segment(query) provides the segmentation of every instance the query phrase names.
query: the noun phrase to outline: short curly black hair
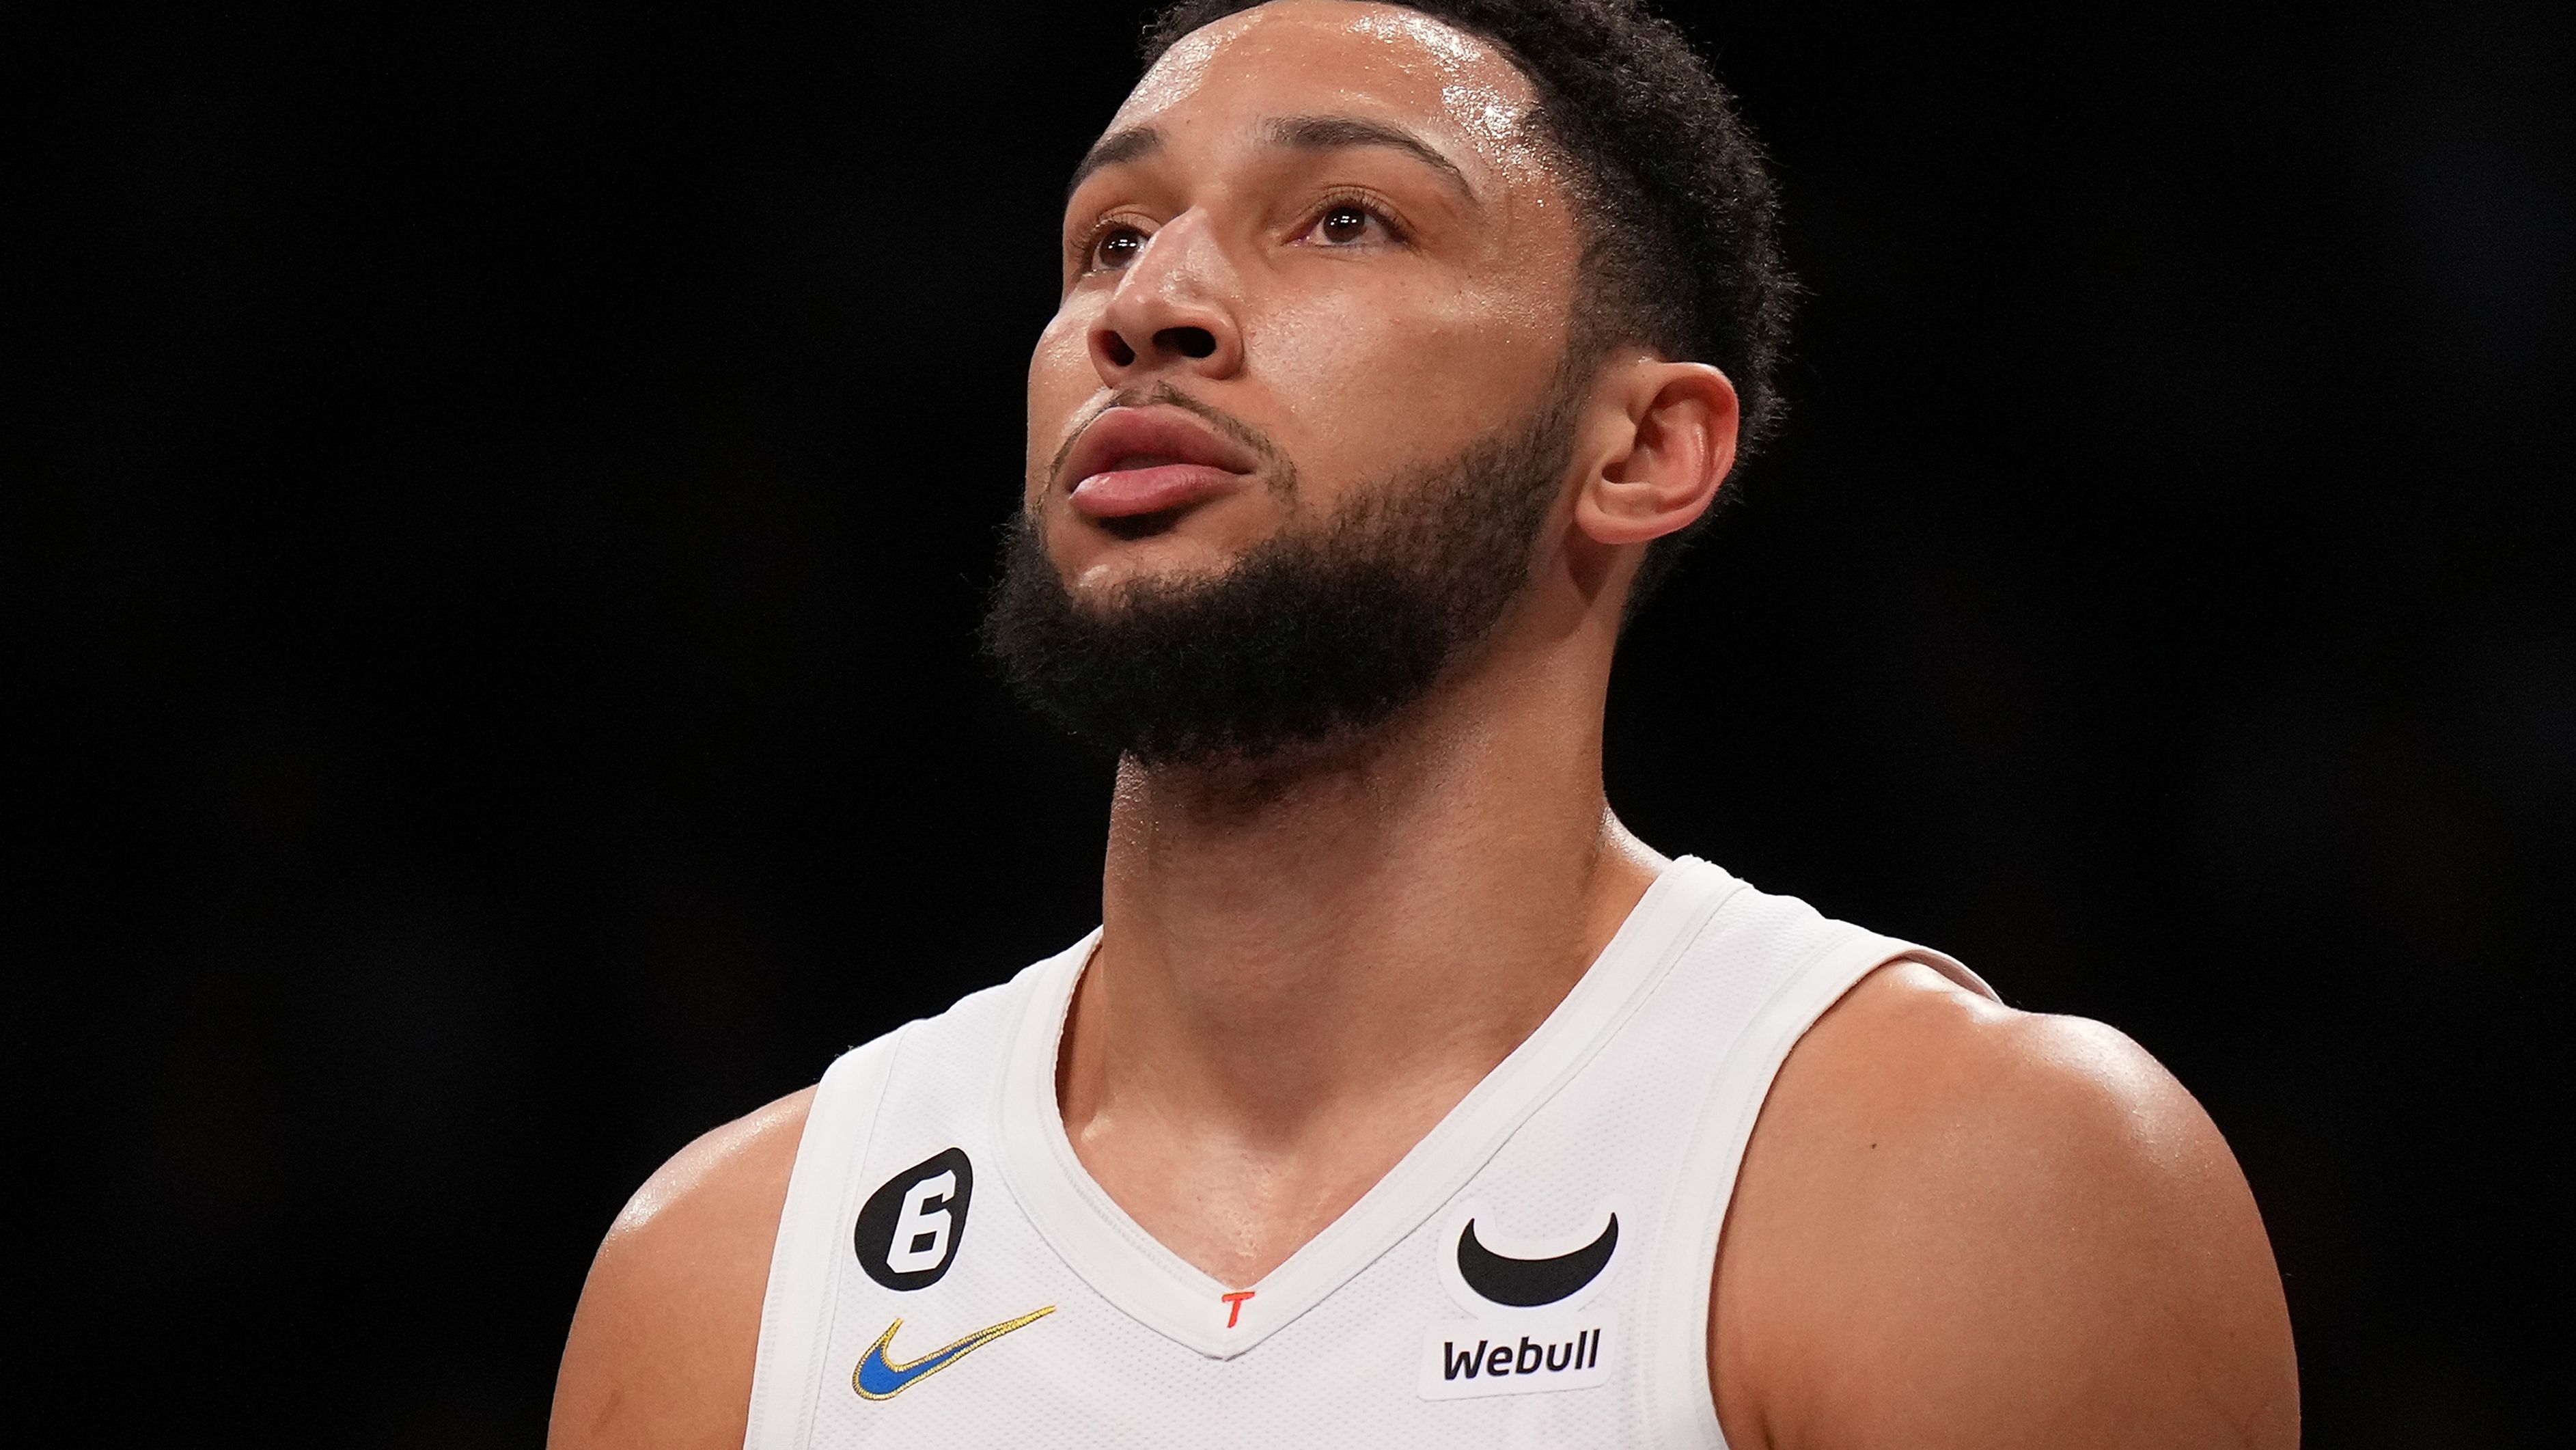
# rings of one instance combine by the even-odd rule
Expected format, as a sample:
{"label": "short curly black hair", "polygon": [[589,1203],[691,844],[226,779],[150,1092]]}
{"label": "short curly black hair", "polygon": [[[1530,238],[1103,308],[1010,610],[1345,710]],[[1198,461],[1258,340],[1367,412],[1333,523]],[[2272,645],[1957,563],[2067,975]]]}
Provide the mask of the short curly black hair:
{"label": "short curly black hair", "polygon": [[[1780,251],[1774,183],[1732,97],[1677,28],[1633,0],[1389,0],[1495,45],[1531,80],[1539,96],[1534,118],[1571,163],[1589,231],[1573,346],[1597,350],[1640,342],[1673,359],[1712,362],[1734,382],[1741,407],[1739,460],[1775,431],[1782,408],[1774,384],[1797,287]],[[1142,50],[1149,67],[1185,35],[1264,0],[1178,0],[1149,25]],[[1680,551],[1717,510],[1698,525],[1651,547],[1630,600],[1632,608],[1669,572]]]}

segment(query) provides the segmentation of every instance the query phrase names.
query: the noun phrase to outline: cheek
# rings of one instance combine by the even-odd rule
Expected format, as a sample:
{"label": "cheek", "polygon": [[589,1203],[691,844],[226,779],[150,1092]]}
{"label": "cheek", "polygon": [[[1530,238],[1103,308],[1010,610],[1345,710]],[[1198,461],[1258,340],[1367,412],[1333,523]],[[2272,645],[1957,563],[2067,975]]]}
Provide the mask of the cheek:
{"label": "cheek", "polygon": [[1026,448],[1024,484],[1031,495],[1042,485],[1044,472],[1077,412],[1099,387],[1101,382],[1088,357],[1088,319],[1060,311],[1043,331],[1032,354],[1028,373]]}
{"label": "cheek", "polygon": [[1516,304],[1513,297],[1463,290],[1413,290],[1370,298],[1331,297],[1274,314],[1252,342],[1270,379],[1295,406],[1300,431],[1299,463],[1316,481],[1366,480],[1406,465],[1447,458],[1467,443],[1517,421],[1542,395],[1562,347],[1563,323],[1541,308]]}

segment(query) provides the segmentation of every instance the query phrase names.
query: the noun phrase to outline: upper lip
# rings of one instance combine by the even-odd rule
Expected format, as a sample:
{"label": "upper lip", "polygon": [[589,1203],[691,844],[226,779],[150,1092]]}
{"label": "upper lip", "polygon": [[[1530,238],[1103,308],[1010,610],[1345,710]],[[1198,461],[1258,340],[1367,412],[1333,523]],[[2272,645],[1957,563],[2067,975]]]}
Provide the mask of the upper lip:
{"label": "upper lip", "polygon": [[1162,464],[1202,465],[1241,475],[1251,473],[1258,463],[1247,449],[1186,412],[1167,405],[1147,407],[1117,406],[1102,411],[1086,428],[1066,460],[1059,481],[1069,485],[1121,466],[1142,466],[1127,460],[1149,460]]}

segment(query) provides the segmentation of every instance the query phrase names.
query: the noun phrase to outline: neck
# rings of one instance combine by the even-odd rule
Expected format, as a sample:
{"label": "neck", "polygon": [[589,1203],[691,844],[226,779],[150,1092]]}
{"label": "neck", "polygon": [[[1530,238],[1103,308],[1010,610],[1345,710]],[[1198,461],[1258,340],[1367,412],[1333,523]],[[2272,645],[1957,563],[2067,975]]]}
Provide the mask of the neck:
{"label": "neck", "polygon": [[[1662,864],[1609,815],[1600,782],[1601,719],[1608,651],[1496,652],[1368,742],[1285,765],[1150,771],[1122,764],[1112,812],[1100,947],[1081,984],[1059,1061],[1066,1130],[1097,1178],[1166,1243],[1220,1277],[1249,1283],[1350,1204],[1549,1014],[1606,943]],[[1236,1166],[1240,1197],[1154,1222],[1150,1180],[1155,1155],[1179,1148]]]}

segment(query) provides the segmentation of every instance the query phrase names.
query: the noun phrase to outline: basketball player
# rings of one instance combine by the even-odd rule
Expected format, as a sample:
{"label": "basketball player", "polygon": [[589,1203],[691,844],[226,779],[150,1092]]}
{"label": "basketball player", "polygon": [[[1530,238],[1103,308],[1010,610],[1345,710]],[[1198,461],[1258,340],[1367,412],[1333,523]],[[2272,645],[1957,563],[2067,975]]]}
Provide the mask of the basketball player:
{"label": "basketball player", "polygon": [[[556,1446],[1629,1446],[1840,1447],[2291,1446],[2297,1437],[2295,1368],[2280,1283],[2247,1184],[2201,1108],[2137,1046],[2099,1024],[2013,1012],[1955,960],[1842,923],[1634,839],[1605,805],[1600,762],[1605,689],[1623,620],[1769,419],[1786,292],[1760,163],[1705,65],[1633,0],[1187,1],[1155,33],[1152,66],[1076,172],[1063,219],[1063,299],[1029,366],[1026,490],[986,642],[1023,694],[1074,732],[1119,751],[1100,930],[1008,982],[843,1056],[819,1083],[688,1146],[639,1191],[602,1246],[570,1332],[551,1427]],[[1007,910],[1008,866],[962,862],[942,911]]]}

